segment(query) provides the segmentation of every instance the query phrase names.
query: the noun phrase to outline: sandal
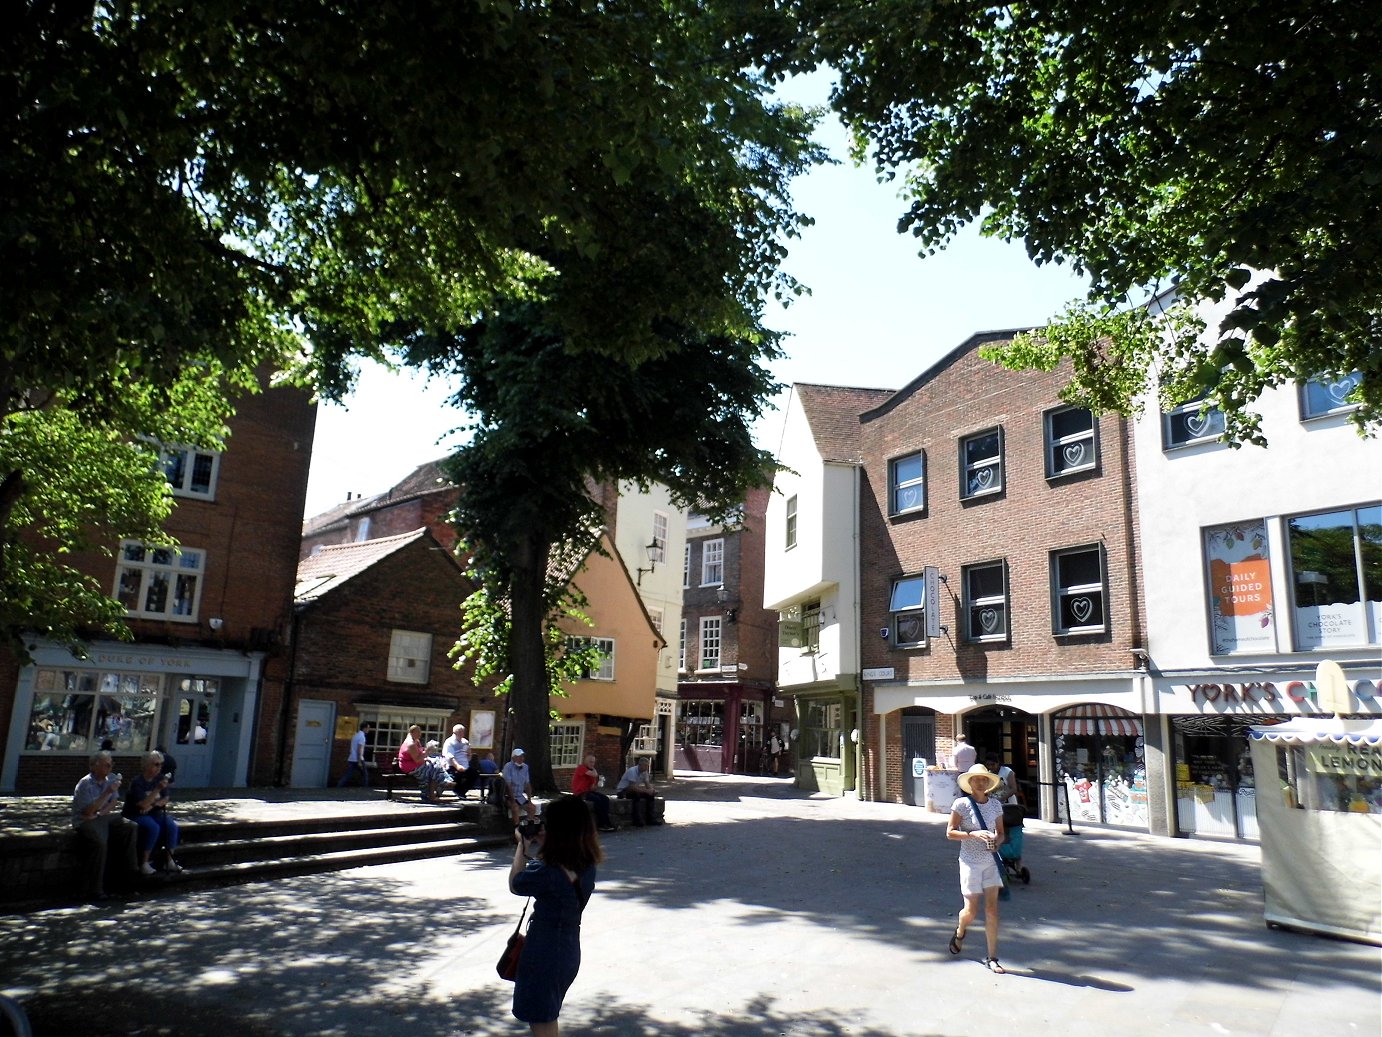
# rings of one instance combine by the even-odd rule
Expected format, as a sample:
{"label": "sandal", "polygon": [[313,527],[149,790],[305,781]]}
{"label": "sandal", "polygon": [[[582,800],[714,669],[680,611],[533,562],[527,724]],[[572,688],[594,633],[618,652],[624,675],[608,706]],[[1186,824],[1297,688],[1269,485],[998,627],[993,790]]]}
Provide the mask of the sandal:
{"label": "sandal", "polygon": [[983,962],[984,966],[991,972],[998,974],[1006,974],[1006,970],[1001,964],[997,958],[986,958]]}
{"label": "sandal", "polygon": [[950,938],[948,946],[949,952],[953,955],[961,954],[963,941],[967,934],[960,931],[957,927],[954,934]]}

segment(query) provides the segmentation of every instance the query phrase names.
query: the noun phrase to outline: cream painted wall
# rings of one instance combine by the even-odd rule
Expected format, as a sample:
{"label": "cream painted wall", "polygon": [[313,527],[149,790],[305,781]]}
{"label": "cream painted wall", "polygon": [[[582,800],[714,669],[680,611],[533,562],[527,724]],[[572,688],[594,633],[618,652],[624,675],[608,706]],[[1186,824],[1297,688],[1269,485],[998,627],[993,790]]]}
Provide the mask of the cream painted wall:
{"label": "cream painted wall", "polygon": [[[638,592],[648,610],[661,609],[663,613],[662,634],[668,645],[659,654],[656,675],[656,688],[669,697],[676,697],[680,623],[682,610],[683,568],[686,540],[686,513],[672,505],[668,488],[658,483],[644,491],[632,483],[621,484],[617,514],[615,542]],[[647,545],[653,540],[654,514],[660,511],[668,516],[667,542],[664,549],[665,561],[656,563],[652,572],[642,572],[640,584],[637,569],[648,569]]]}

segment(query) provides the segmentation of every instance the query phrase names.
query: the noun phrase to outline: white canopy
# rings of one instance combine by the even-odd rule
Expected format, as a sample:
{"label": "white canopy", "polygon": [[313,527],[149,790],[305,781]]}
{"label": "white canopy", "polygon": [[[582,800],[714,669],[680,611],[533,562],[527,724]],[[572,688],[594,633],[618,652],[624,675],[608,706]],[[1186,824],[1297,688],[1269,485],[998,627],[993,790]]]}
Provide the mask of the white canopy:
{"label": "white canopy", "polygon": [[1281,724],[1250,728],[1251,739],[1293,745],[1326,744],[1340,744],[1374,746],[1382,744],[1382,719],[1350,720],[1339,718],[1300,717]]}

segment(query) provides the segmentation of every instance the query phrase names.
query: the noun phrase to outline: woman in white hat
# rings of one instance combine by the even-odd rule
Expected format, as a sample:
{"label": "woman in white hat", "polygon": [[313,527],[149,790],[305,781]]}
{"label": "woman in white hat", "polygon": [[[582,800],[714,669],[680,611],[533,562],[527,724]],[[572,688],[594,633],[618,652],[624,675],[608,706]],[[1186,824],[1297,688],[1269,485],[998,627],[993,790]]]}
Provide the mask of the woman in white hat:
{"label": "woman in white hat", "polygon": [[948,946],[951,954],[959,954],[969,927],[977,917],[981,898],[983,902],[987,953],[984,964],[991,971],[999,974],[1006,973],[997,956],[999,919],[998,898],[1003,882],[1000,866],[993,856],[1004,838],[1002,804],[989,794],[997,788],[999,780],[985,765],[976,763],[959,777],[959,786],[965,794],[954,801],[946,833],[948,839],[960,841],[959,867],[960,885],[964,903]]}

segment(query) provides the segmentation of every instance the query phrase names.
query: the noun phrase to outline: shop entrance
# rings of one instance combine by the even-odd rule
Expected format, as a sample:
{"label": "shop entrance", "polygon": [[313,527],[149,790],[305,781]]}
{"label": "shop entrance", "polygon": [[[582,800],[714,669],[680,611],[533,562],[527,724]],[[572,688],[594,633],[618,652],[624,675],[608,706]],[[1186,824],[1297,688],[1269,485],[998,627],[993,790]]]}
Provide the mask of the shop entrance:
{"label": "shop entrance", "polygon": [[1037,718],[1023,711],[1007,706],[983,708],[967,715],[964,720],[964,729],[969,743],[976,748],[978,762],[987,762],[990,756],[996,757],[999,763],[1013,768],[1019,800],[1033,817],[1038,816],[1041,797],[1039,796],[1038,733]]}
{"label": "shop entrance", "polygon": [[1248,728],[1276,722],[1277,718],[1265,717],[1199,716],[1173,716],[1172,720],[1173,746],[1177,794],[1176,818],[1177,830],[1182,834],[1247,839],[1259,839],[1255,781],[1248,739]]}
{"label": "shop entrance", "polygon": [[[1085,704],[1061,712],[1052,717],[1055,737],[1054,761],[1057,779],[1065,785],[1073,820],[1146,829],[1148,825],[1148,812],[1144,738],[1141,718],[1124,709],[1101,704]],[[1060,820],[1064,821],[1064,797],[1058,797],[1057,807]]]}
{"label": "shop entrance", "polygon": [[925,806],[924,794],[920,792],[923,779],[914,778],[913,759],[924,759],[933,766],[936,762],[935,735],[935,714],[928,710],[928,715],[903,715],[902,720],[902,767],[901,776],[904,804],[915,806]]}

